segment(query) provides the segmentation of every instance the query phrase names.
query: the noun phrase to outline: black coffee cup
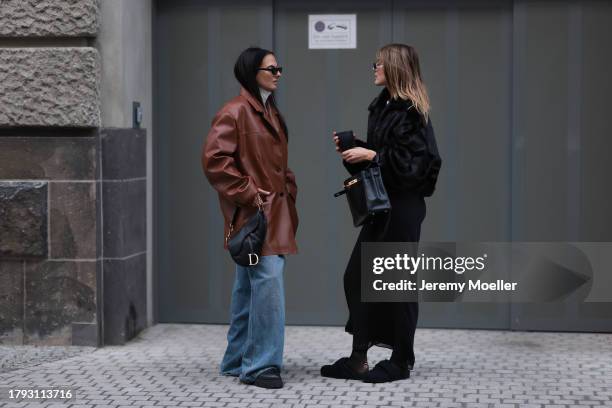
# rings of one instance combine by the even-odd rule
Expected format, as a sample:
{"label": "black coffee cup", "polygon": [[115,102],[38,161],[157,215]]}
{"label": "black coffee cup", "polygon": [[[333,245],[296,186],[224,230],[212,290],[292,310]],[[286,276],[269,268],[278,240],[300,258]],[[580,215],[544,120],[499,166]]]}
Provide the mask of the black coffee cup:
{"label": "black coffee cup", "polygon": [[336,136],[338,137],[338,144],[340,151],[344,151],[352,148],[356,146],[354,134],[352,130],[347,130],[349,131],[336,132]]}

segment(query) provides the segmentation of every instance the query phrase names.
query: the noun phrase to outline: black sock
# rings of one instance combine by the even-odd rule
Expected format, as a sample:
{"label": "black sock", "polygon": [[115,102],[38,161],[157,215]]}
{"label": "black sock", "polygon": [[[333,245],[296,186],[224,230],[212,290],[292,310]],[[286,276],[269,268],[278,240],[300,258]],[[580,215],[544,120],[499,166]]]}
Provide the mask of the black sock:
{"label": "black sock", "polygon": [[348,361],[349,364],[354,371],[361,373],[368,371],[367,354],[367,347],[354,347]]}

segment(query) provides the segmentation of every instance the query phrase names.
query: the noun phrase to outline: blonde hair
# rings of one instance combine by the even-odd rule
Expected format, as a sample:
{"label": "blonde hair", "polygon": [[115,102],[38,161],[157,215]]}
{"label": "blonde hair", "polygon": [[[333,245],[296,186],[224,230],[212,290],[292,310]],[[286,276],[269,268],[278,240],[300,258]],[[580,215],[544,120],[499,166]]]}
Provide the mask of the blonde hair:
{"label": "blonde hair", "polygon": [[428,94],[425,86],[422,80],[418,56],[416,51],[413,47],[403,44],[388,44],[380,49],[377,53],[377,62],[383,65],[383,70],[387,84],[386,86],[392,98],[410,99],[417,110],[427,121],[430,109],[430,104]]}

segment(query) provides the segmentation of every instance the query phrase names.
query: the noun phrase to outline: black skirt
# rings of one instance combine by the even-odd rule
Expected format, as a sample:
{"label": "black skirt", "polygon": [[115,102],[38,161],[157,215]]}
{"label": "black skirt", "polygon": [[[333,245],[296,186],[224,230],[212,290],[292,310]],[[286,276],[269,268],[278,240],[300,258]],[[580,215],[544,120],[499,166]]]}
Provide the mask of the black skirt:
{"label": "black skirt", "polygon": [[344,287],[349,313],[348,321],[345,328],[347,332],[353,334],[353,347],[360,348],[369,347],[376,345],[393,349],[395,356],[405,361],[410,365],[414,365],[414,337],[418,316],[418,302],[389,303],[385,302],[361,302],[361,242],[419,242],[421,225],[425,217],[426,209],[424,198],[421,194],[416,193],[390,194],[392,210],[388,215],[376,217],[362,227],[348,263],[344,277]]}

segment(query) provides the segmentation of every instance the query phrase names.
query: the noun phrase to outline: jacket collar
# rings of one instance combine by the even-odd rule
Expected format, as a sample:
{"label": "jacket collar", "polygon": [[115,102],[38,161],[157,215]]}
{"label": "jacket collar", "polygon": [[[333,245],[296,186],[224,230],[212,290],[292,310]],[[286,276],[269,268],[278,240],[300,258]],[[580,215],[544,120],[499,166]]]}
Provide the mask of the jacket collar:
{"label": "jacket collar", "polygon": [[411,100],[405,100],[400,98],[396,99],[392,99],[389,92],[385,86],[380,93],[372,102],[367,109],[371,111],[378,110],[387,108],[390,109],[403,110],[407,110],[414,105]]}
{"label": "jacket collar", "polygon": [[256,99],[253,95],[244,88],[242,86],[240,90],[240,95],[244,97],[251,105],[256,111],[260,113],[264,113],[264,110],[262,105],[260,101]]}
{"label": "jacket collar", "polygon": [[[280,130],[276,128],[272,122],[266,117],[265,112],[263,106],[260,101],[244,88],[242,86],[240,90],[240,95],[246,99],[249,103],[260,115],[262,119],[272,132],[275,137],[278,138],[280,137]],[[279,117],[279,112],[273,108],[269,111]]]}

